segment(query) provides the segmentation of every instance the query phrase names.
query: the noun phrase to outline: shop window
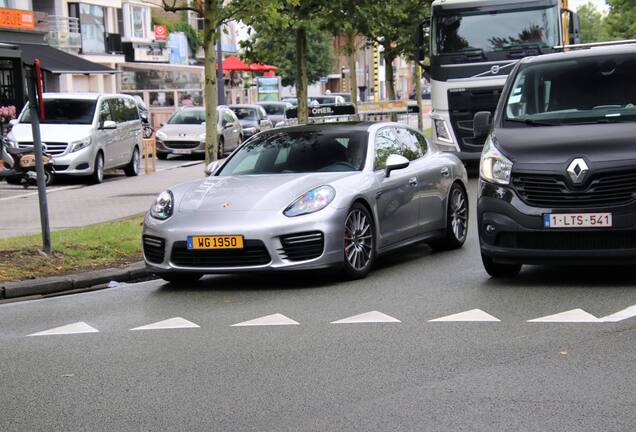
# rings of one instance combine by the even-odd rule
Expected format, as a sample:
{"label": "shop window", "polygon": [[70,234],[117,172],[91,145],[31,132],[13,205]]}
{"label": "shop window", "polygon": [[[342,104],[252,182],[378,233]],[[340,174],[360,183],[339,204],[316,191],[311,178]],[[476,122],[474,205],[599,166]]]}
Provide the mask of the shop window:
{"label": "shop window", "polygon": [[153,91],[149,93],[149,98],[151,107],[168,107],[173,108],[175,104],[174,97],[174,92]]}
{"label": "shop window", "polygon": [[179,106],[203,106],[203,96],[202,92],[198,91],[179,91],[178,94]]}

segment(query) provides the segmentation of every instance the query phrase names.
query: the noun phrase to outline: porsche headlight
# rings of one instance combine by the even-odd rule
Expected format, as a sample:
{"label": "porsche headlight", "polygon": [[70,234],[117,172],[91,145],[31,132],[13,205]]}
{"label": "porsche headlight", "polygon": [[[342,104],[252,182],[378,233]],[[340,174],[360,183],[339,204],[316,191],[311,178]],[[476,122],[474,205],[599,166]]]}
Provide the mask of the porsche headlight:
{"label": "porsche headlight", "polygon": [[480,177],[484,180],[493,183],[504,185],[506,185],[510,183],[513,162],[500,152],[494,144],[492,138],[488,137],[484,145],[480,163]]}
{"label": "porsche headlight", "polygon": [[299,197],[285,209],[284,214],[289,217],[293,217],[313,213],[322,210],[332,202],[335,197],[335,189],[330,186],[324,185],[311,190]]}
{"label": "porsche headlight", "polygon": [[166,140],[167,138],[167,134],[161,130],[156,133],[156,138],[160,140]]}
{"label": "porsche headlight", "polygon": [[150,215],[154,218],[162,220],[168,219],[173,214],[174,206],[174,197],[171,191],[167,190],[158,195],[154,203],[150,209]]}
{"label": "porsche headlight", "polygon": [[70,153],[75,152],[85,148],[89,146],[91,142],[91,137],[87,137],[87,138],[81,140],[75,141],[70,143]]}

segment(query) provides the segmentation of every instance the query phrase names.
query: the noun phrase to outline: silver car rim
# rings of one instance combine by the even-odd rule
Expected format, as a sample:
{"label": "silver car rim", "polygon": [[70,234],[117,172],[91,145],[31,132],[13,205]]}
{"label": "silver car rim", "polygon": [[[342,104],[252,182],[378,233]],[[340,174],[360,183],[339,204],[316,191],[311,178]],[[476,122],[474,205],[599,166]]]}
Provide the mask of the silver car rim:
{"label": "silver car rim", "polygon": [[460,189],[455,189],[452,194],[450,203],[451,217],[451,224],[454,236],[459,241],[463,241],[466,235],[467,229],[467,212],[468,212],[466,199],[463,193]]}
{"label": "silver car rim", "polygon": [[97,174],[97,178],[100,183],[103,179],[103,159],[102,157],[98,157],[95,169]]}
{"label": "silver car rim", "polygon": [[371,259],[373,243],[372,240],[372,228],[367,216],[361,210],[354,210],[349,213],[345,224],[344,249],[346,259],[353,269],[358,270],[363,270],[369,263]]}

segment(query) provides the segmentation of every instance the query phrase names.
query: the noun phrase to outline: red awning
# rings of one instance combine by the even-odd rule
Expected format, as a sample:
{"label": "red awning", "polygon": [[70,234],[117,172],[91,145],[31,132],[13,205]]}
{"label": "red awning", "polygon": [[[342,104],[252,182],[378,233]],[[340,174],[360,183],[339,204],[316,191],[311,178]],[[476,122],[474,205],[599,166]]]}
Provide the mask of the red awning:
{"label": "red awning", "polygon": [[262,64],[256,63],[254,63],[249,65],[249,67],[251,71],[260,72],[274,71],[278,69],[276,66]]}
{"label": "red awning", "polygon": [[223,60],[222,65],[223,71],[251,71],[250,67],[235,56],[231,55]]}

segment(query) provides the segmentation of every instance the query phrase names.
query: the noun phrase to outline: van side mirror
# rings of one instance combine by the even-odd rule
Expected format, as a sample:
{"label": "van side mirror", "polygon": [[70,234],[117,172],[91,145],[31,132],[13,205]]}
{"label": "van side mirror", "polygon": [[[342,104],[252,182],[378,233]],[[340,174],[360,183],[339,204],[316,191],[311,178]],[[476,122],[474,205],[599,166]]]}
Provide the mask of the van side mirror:
{"label": "van side mirror", "polygon": [[487,111],[476,112],[473,118],[473,134],[475,138],[483,138],[487,136],[490,130],[491,126],[491,113]]}
{"label": "van side mirror", "polygon": [[410,162],[407,158],[401,155],[396,154],[392,154],[388,156],[385,165],[385,177],[390,177],[390,173],[395,170],[403,169],[409,166]]}
{"label": "van side mirror", "polygon": [[117,127],[117,123],[111,120],[107,120],[103,122],[101,126],[101,129],[116,129]]}
{"label": "van side mirror", "polygon": [[17,123],[18,125],[18,119],[12,119],[9,121],[9,125],[12,127],[16,125]]}

